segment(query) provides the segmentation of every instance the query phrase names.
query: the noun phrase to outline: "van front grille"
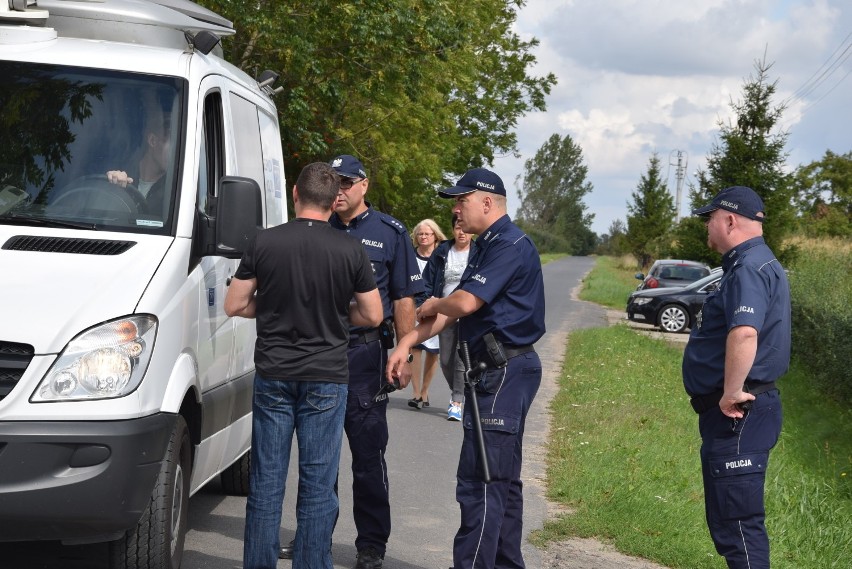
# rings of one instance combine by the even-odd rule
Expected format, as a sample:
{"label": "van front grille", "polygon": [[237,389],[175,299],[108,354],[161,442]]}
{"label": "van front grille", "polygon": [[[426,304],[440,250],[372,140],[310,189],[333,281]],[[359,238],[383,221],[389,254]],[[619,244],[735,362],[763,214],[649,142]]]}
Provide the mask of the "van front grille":
{"label": "van front grille", "polygon": [[32,346],[25,344],[0,341],[0,400],[6,397],[17,384],[28,366],[34,355],[34,350]]}
{"label": "van front grille", "polygon": [[132,247],[137,243],[130,241],[122,241],[95,239],[70,238],[19,235],[11,237],[1,248],[9,250],[44,252],[101,255],[119,255]]}

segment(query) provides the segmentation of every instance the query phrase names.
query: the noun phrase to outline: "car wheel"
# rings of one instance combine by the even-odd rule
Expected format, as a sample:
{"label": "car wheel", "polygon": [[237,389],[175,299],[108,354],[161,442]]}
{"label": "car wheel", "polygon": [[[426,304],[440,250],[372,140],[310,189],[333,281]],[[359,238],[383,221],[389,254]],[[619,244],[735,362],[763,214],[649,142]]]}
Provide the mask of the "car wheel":
{"label": "car wheel", "polygon": [[234,463],[223,471],[220,476],[222,487],[226,494],[236,496],[247,496],[249,492],[250,449]]}
{"label": "car wheel", "polygon": [[658,325],[664,332],[679,333],[685,331],[689,324],[689,316],[684,308],[678,305],[671,304],[663,307],[660,311],[658,317]]}
{"label": "car wheel", "polygon": [[188,428],[183,417],[178,416],[170,438],[150,500],[137,525],[126,532],[123,538],[110,543],[110,569],[178,569],[181,563],[187,526],[187,517],[191,472],[191,445]]}

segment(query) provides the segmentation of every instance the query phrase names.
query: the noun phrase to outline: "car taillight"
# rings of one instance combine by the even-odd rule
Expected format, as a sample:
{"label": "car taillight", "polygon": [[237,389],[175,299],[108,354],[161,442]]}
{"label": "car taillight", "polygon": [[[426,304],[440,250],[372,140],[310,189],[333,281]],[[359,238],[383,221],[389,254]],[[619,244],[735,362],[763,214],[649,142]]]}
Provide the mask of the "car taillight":
{"label": "car taillight", "polygon": [[656,288],[659,286],[659,282],[657,279],[653,278],[649,278],[647,282],[647,287],[650,288]]}

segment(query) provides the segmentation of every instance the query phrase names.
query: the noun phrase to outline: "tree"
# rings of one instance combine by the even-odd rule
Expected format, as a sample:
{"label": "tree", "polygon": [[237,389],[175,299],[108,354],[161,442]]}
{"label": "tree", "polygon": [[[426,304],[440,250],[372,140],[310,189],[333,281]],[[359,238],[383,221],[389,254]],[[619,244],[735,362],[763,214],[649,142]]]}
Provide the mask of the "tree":
{"label": "tree", "polygon": [[628,203],[627,229],[626,240],[631,252],[641,267],[647,267],[655,256],[659,258],[665,249],[664,238],[671,231],[675,216],[675,207],[671,196],[661,175],[660,159],[656,152],[650,157],[647,173],[642,175],[635,192],[631,195],[633,203]]}
{"label": "tree", "polygon": [[606,233],[600,237],[600,242],[596,250],[597,254],[617,257],[626,254],[629,250],[626,240],[627,227],[624,221],[617,219],[612,221]]}
{"label": "tree", "polygon": [[[0,87],[0,106],[4,109],[3,120],[0,124],[0,138],[3,142],[2,159],[0,163],[0,187],[8,185],[23,188],[32,185],[41,189],[37,199],[39,203],[46,203],[48,195],[54,189],[55,173],[65,169],[72,159],[70,147],[75,137],[71,129],[71,123],[84,124],[92,115],[92,102],[102,99],[104,85],[97,83],[86,84],[54,76],[50,70],[29,63],[6,63],[14,80],[5,80]],[[67,107],[67,116],[61,110]]]}
{"label": "tree", "polygon": [[471,167],[491,164],[495,155],[515,152],[516,137],[513,131],[519,117],[529,111],[545,109],[545,99],[556,79],[551,73],[541,78],[528,73],[535,61],[531,53],[538,41],[522,41],[511,29],[522,0],[486,0],[470,3],[453,3],[442,0],[377,0],[369,3],[350,0],[255,0],[253,10],[234,0],[201,0],[206,6],[236,22],[237,34],[223,43],[227,58],[252,75],[266,68],[278,71],[283,91],[276,97],[285,153],[285,174],[292,182],[305,164],[345,152],[359,156],[371,177],[370,201],[376,206],[410,224],[424,217],[439,217],[442,209],[449,215],[449,202],[438,200],[434,189],[449,182]]}
{"label": "tree", "polygon": [[582,150],[567,134],[564,139],[554,133],[537,152],[534,157],[525,162],[523,185],[518,192],[521,203],[517,216],[520,223],[525,227],[553,234],[564,242],[568,253],[582,255],[590,253],[596,244],[597,238],[590,228],[594,215],[586,212],[586,206],[582,201],[584,196],[592,191],[592,183],[586,180],[588,169],[583,161]]}
{"label": "tree", "polygon": [[852,237],[852,151],[839,156],[828,149],[822,159],[801,167],[795,172],[795,185],[797,192],[797,204],[800,215],[800,222],[805,232],[811,236],[844,237]]}
{"label": "tree", "polygon": [[[767,243],[781,258],[786,251],[782,240],[795,224],[795,212],[792,205],[793,190],[790,175],[783,170],[787,155],[784,150],[788,133],[777,130],[785,107],[783,103],[773,107],[772,100],[777,88],[777,81],[769,83],[768,72],[772,65],[762,61],[755,61],[756,75],[749,76],[743,87],[742,100],[730,104],[736,120],[726,123],[720,120],[720,141],[714,144],[707,160],[706,170],[698,171],[698,186],[690,185],[691,207],[696,208],[706,204],[722,189],[737,185],[750,187],[763,199],[767,215],[763,233]],[[706,233],[702,223],[696,220],[684,220],[677,229],[676,256],[718,263],[719,256],[703,246],[703,255],[691,250],[697,243],[706,243]]]}

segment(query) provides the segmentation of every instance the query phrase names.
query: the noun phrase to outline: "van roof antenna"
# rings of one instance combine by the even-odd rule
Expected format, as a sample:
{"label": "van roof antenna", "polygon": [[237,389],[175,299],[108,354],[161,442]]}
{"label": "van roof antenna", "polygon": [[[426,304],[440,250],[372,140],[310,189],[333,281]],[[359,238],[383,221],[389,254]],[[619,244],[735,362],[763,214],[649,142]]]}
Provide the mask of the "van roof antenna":
{"label": "van roof antenna", "polygon": [[272,86],[279,78],[279,74],[271,70],[264,70],[257,79],[258,86],[268,94],[273,95],[283,91],[283,87],[279,86],[273,89]]}

